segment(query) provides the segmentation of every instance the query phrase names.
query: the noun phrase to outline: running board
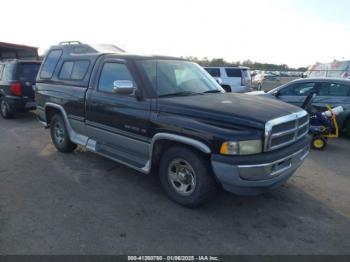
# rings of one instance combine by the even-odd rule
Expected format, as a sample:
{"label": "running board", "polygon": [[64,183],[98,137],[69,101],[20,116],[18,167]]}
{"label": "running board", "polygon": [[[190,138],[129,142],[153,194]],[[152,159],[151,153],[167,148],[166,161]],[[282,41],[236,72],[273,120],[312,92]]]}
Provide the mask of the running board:
{"label": "running board", "polygon": [[92,139],[88,139],[86,146],[88,150],[98,154],[107,158],[114,161],[129,167],[133,169],[146,174],[150,173],[151,165],[150,166],[150,161],[147,159],[140,158],[136,157],[128,152],[124,152],[112,147],[104,145],[99,144],[99,143]]}

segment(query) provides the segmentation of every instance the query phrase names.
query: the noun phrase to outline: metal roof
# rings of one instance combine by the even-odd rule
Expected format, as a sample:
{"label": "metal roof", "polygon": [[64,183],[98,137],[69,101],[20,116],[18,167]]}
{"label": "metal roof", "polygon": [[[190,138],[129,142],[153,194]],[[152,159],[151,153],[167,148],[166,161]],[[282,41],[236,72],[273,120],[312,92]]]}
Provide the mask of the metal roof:
{"label": "metal roof", "polygon": [[0,60],[16,59],[31,60],[35,59],[39,59],[38,52],[38,48],[36,47],[17,44],[4,42],[0,42]]}
{"label": "metal roof", "polygon": [[0,49],[3,51],[21,50],[23,50],[34,51],[38,49],[38,47],[29,46],[25,45],[22,45],[10,43],[4,42],[0,42]]}

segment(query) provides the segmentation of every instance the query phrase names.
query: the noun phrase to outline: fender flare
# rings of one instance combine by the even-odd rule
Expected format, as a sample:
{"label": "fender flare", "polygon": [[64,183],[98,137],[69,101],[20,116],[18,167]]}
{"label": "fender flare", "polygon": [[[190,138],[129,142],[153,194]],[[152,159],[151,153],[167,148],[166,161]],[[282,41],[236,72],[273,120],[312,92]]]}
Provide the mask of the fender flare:
{"label": "fender flare", "polygon": [[44,109],[46,121],[47,123],[46,109],[49,107],[51,107],[59,110],[61,113],[65,122],[66,127],[68,132],[69,139],[74,143],[81,145],[86,146],[88,141],[88,137],[83,135],[79,134],[72,129],[74,128],[72,128],[65,110],[62,106],[51,102],[46,102],[48,103],[45,103]]}
{"label": "fender flare", "polygon": [[160,132],[162,133],[157,133],[152,139],[150,151],[150,154],[152,157],[153,153],[153,148],[155,143],[160,140],[168,140],[182,143],[193,147],[197,149],[206,154],[210,154],[211,153],[211,149],[204,143],[195,139],[184,136],[168,133],[164,133]]}

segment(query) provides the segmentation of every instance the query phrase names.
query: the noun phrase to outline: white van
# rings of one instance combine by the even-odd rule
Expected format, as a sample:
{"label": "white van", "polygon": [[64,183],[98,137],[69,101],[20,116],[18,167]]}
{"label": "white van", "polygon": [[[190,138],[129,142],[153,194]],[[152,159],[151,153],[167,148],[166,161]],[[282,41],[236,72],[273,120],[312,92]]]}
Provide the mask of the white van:
{"label": "white van", "polygon": [[250,72],[248,67],[203,67],[225,90],[227,92],[243,93],[251,91],[251,79]]}

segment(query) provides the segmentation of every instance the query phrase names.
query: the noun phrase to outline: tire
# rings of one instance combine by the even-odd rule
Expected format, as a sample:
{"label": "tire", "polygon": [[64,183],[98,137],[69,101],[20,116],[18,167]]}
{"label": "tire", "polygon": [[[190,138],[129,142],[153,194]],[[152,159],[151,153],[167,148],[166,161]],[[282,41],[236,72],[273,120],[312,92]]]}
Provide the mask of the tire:
{"label": "tire", "polygon": [[51,138],[53,143],[59,152],[68,153],[74,151],[74,150],[77,146],[77,145],[71,142],[69,138],[68,133],[63,117],[59,114],[55,114],[52,118],[51,120],[50,127]]}
{"label": "tire", "polygon": [[202,154],[184,146],[174,146],[164,152],[160,160],[159,173],[161,184],[167,195],[174,201],[186,207],[196,207],[202,204],[214,194],[217,188],[217,184],[212,173],[211,168],[208,163],[208,161]]}
{"label": "tire", "polygon": [[10,107],[8,103],[5,99],[1,98],[0,99],[0,112],[1,116],[5,119],[10,119],[14,117],[14,113],[10,108]]}
{"label": "tire", "polygon": [[326,148],[327,142],[326,138],[325,138],[321,136],[315,136],[314,138],[313,136],[312,143],[312,148],[316,150],[324,150],[325,146]]}
{"label": "tire", "polygon": [[227,85],[221,85],[221,86],[225,91],[229,93],[233,91],[232,90],[231,86]]}

